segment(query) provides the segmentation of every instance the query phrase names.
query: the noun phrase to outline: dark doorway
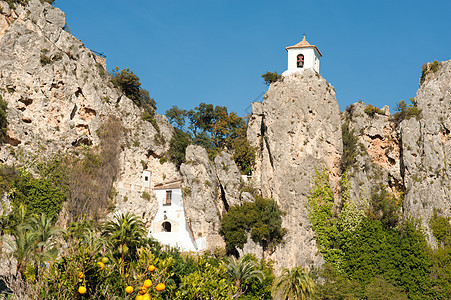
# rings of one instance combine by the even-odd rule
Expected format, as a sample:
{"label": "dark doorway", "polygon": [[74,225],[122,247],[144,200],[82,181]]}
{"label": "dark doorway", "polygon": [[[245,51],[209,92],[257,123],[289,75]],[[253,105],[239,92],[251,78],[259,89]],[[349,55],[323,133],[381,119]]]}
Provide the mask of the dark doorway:
{"label": "dark doorway", "polygon": [[167,222],[163,222],[162,224],[163,232],[171,232],[171,223],[166,221]]}

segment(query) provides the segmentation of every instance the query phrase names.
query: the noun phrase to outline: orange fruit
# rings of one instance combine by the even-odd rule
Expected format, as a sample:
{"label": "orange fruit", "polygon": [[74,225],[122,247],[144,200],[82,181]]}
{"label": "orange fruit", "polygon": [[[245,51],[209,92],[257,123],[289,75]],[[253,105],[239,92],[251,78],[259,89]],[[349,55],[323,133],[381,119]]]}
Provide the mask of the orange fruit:
{"label": "orange fruit", "polygon": [[101,262],[97,262],[97,264],[101,270],[103,270],[105,266],[103,262],[99,261]]}
{"label": "orange fruit", "polygon": [[151,265],[148,267],[148,270],[149,272],[153,272],[155,270],[155,266]]}
{"label": "orange fruit", "polygon": [[104,257],[100,260],[105,264],[107,264],[109,261],[108,257]]}
{"label": "orange fruit", "polygon": [[157,291],[161,291],[165,290],[165,285],[163,283],[159,283],[158,285],[157,283],[156,289]]}
{"label": "orange fruit", "polygon": [[136,300],[143,300],[143,296],[141,295],[137,295],[135,299]]}
{"label": "orange fruit", "polygon": [[151,300],[151,298],[149,294],[146,294],[142,295],[142,300]]}
{"label": "orange fruit", "polygon": [[144,281],[143,286],[148,289],[149,288],[152,286],[152,281],[148,279]]}
{"label": "orange fruit", "polygon": [[79,294],[85,294],[87,290],[86,287],[82,286],[81,285],[78,289]]}
{"label": "orange fruit", "polygon": [[84,273],[80,271],[78,274],[78,278],[82,279],[83,277],[84,279]]}
{"label": "orange fruit", "polygon": [[140,295],[142,295],[146,294],[147,290],[147,288],[143,286],[141,287],[140,287],[138,291]]}
{"label": "orange fruit", "polygon": [[125,292],[128,294],[134,293],[133,292],[134,290],[132,286],[128,286],[125,288]]}

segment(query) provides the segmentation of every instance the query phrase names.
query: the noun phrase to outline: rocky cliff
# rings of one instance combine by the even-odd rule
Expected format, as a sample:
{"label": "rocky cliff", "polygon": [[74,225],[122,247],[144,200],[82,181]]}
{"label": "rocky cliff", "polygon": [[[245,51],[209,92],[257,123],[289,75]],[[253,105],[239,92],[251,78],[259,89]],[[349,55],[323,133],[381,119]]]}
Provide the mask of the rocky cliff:
{"label": "rocky cliff", "polygon": [[[65,15],[60,10],[38,0],[33,0],[27,7],[19,6],[11,10],[6,2],[0,0],[0,94],[8,104],[8,129],[5,142],[0,149],[0,162],[7,164],[20,164],[37,158],[45,160],[57,153],[72,153],[80,149],[98,146],[100,141],[98,131],[111,115],[120,119],[125,133],[120,143],[120,168],[114,184],[117,192],[114,212],[133,211],[149,225],[158,206],[154,197],[144,197],[142,193],[147,191],[142,175],[145,169],[150,170],[152,183],[182,178],[187,222],[195,239],[204,239],[209,250],[224,244],[218,233],[221,218],[230,206],[252,200],[252,195],[242,187],[248,185],[263,195],[274,199],[284,212],[283,225],[287,230],[284,242],[273,251],[263,254],[275,260],[278,266],[315,265],[322,263],[308,217],[308,195],[318,169],[328,167],[338,207],[340,201],[339,180],[341,173],[343,123],[356,135],[357,145],[350,168],[351,197],[363,207],[367,206],[373,191],[383,188],[403,200],[402,208],[403,216],[420,217],[428,233],[430,243],[435,243],[428,229],[428,221],[435,209],[443,216],[451,216],[449,189],[450,184],[451,62],[428,65],[414,101],[421,115],[396,122],[387,107],[376,113],[370,113],[364,103],[353,104],[344,113],[340,113],[334,88],[318,74],[310,70],[287,76],[271,85],[262,103],[254,103],[247,134],[249,142],[258,149],[257,161],[252,177],[242,177],[230,154],[223,152],[211,162],[204,148],[189,145],[186,152],[186,161],[178,171],[175,165],[160,158],[168,148],[174,130],[163,116],[156,115],[154,123],[142,120],[142,110],[112,85],[106,72],[104,62],[64,29]],[[262,254],[260,247],[250,242],[243,251]]]}
{"label": "rocky cliff", "polygon": [[142,192],[132,185],[142,185],[141,173],[145,167],[155,167],[152,181],[162,181],[163,176],[168,179],[180,177],[176,169],[171,163],[159,164],[159,157],[168,147],[168,143],[174,131],[163,116],[156,116],[157,129],[149,122],[142,120],[140,109],[111,84],[101,60],[69,33],[63,30],[65,23],[65,14],[60,10],[38,0],[33,0],[27,7],[19,6],[13,11],[6,2],[0,0],[0,92],[2,97],[8,104],[8,127],[6,139],[0,150],[0,161],[11,165],[38,158],[42,159],[49,158],[58,153],[65,153],[73,151],[80,147],[90,147],[99,144],[98,130],[110,115],[120,119],[127,133],[121,142],[120,167],[117,182],[126,184],[117,189],[117,211],[127,208],[144,217],[148,223],[157,205],[151,205],[141,197]]}
{"label": "rocky cliff", "polygon": [[295,74],[284,77],[282,81],[272,84],[266,94],[262,103],[254,103],[248,130],[248,137],[252,145],[260,149],[257,167],[257,173],[261,174],[262,196],[274,198],[286,214],[283,218],[283,225],[288,231],[284,243],[275,250],[270,257],[276,260],[281,266],[308,265],[320,263],[321,259],[317,252],[312,230],[308,218],[308,200],[309,190],[316,176],[316,171],[326,167],[331,171],[331,179],[336,185],[339,172],[339,165],[342,149],[340,112],[335,96],[335,90],[318,74],[310,70],[306,70],[301,74]]}
{"label": "rocky cliff", "polygon": [[[451,121],[451,61],[434,64],[430,64],[426,66],[424,82],[422,82],[415,98],[416,105],[421,112],[421,119],[411,118],[402,122],[400,128],[401,169],[403,176],[403,182],[406,192],[403,204],[403,209],[408,216],[421,218],[424,227],[428,229],[428,222],[436,209],[441,216],[451,217],[451,196],[450,192],[451,178],[451,143],[450,139]],[[430,243],[435,243],[429,229],[427,230]]]}
{"label": "rocky cliff", "polygon": [[419,218],[426,231],[429,243],[435,246],[435,241],[429,228],[429,220],[436,210],[440,215],[447,217],[451,215],[450,195],[449,191],[450,181],[450,144],[449,140],[451,87],[451,61],[446,62],[426,64],[423,71],[424,75],[420,83],[420,87],[413,101],[418,113],[401,119],[393,118],[387,106],[380,113],[372,113],[364,103],[357,103],[352,105],[345,111],[343,122],[349,122],[350,126],[358,136],[359,143],[363,146],[356,155],[356,162],[351,169],[351,182],[354,200],[364,205],[370,200],[371,194],[383,188],[393,194],[402,201],[401,216]]}

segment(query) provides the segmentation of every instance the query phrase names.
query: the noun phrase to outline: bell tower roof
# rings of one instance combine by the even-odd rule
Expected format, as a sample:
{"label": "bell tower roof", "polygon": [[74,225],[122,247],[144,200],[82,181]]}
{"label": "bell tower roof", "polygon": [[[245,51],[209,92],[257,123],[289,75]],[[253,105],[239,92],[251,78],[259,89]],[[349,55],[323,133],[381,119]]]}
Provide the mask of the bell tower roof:
{"label": "bell tower roof", "polygon": [[297,44],[292,46],[286,47],[287,52],[289,48],[290,49],[307,48],[313,48],[317,50],[317,51],[321,58],[322,56],[322,55],[318,48],[314,45],[311,45],[307,42],[305,34],[304,35],[302,41],[298,43]]}

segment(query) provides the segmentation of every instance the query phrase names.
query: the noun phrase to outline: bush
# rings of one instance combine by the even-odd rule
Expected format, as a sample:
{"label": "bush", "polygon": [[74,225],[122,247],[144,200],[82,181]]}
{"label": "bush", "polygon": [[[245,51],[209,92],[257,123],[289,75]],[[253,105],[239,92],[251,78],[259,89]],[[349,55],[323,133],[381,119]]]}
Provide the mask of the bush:
{"label": "bush", "polygon": [[451,246],[451,225],[449,219],[442,216],[438,216],[437,211],[434,211],[434,216],[430,219],[429,224],[434,236],[436,239],[438,244],[444,246]]}
{"label": "bush", "polygon": [[374,117],[376,113],[381,115],[385,115],[384,111],[370,104],[365,107],[364,112],[372,118],[374,118]]}
{"label": "bush", "polygon": [[355,159],[358,153],[358,138],[355,133],[354,128],[350,129],[349,121],[346,121],[342,126],[342,132],[343,152],[340,163],[340,168],[343,173],[347,169],[353,167],[356,163]]}
{"label": "bush", "polygon": [[14,180],[11,197],[13,204],[13,208],[16,213],[19,208],[20,204],[24,204],[29,212],[33,214],[39,215],[43,213],[50,218],[56,219],[62,208],[63,203],[66,199],[65,193],[59,188],[52,184],[51,180],[45,179],[36,179],[27,173],[23,173]]}
{"label": "bush", "polygon": [[253,202],[246,202],[240,206],[238,205],[230,207],[228,212],[222,218],[219,233],[223,236],[226,243],[226,249],[229,254],[237,255],[237,248],[243,249],[244,245],[247,241],[247,234],[250,233],[252,240],[262,246],[263,250],[272,250],[275,246],[281,242],[287,230],[282,227],[282,218],[283,213],[280,209],[275,201],[271,199],[266,199],[258,195]]}
{"label": "bush", "polygon": [[268,86],[272,83],[276,82],[282,79],[282,75],[280,75],[276,72],[273,73],[268,71],[264,74],[260,76],[264,79],[266,85]]}
{"label": "bush", "polygon": [[169,149],[167,153],[169,160],[175,164],[178,170],[180,167],[180,165],[186,161],[185,156],[187,146],[191,144],[191,139],[189,135],[183,131],[177,128],[174,129],[174,134],[171,139]]}
{"label": "bush", "polygon": [[432,63],[427,63],[422,66],[422,73],[420,79],[420,85],[424,83],[425,80],[427,75],[431,72],[433,73],[437,72],[439,68],[442,65],[436,60]]}
{"label": "bush", "polygon": [[415,117],[418,121],[421,117],[421,112],[417,107],[414,98],[410,98],[411,104],[407,105],[407,104],[404,100],[400,100],[396,105],[396,106],[395,110],[398,112],[393,115],[393,119],[395,123],[399,124],[400,123],[404,120],[408,120],[413,117]]}
{"label": "bush", "polygon": [[146,112],[150,112],[151,109],[156,110],[156,104],[155,100],[149,97],[149,92],[146,90],[140,87],[141,85],[139,77],[132,72],[129,68],[124,69],[119,72],[119,68],[117,66],[113,72],[111,81],[115,87],[120,88],[125,95],[130,99],[139,107],[143,107]]}
{"label": "bush", "polygon": [[0,142],[3,142],[6,136],[8,122],[7,121],[7,102],[0,96]]}

